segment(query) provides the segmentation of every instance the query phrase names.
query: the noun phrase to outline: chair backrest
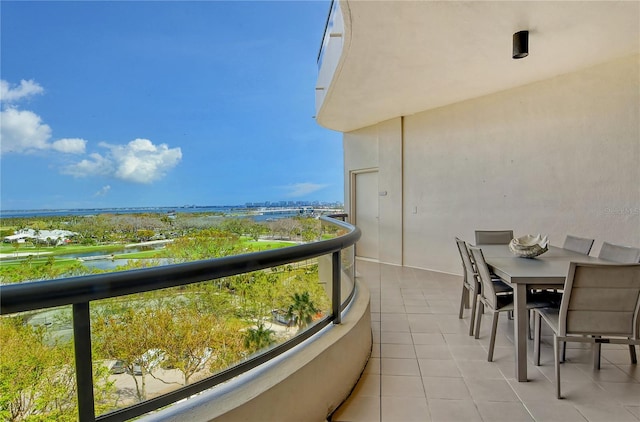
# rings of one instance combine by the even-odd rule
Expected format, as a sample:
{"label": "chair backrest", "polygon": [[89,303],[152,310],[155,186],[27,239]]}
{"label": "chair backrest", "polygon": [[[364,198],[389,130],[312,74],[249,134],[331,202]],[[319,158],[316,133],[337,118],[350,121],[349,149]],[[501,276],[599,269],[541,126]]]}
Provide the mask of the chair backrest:
{"label": "chair backrest", "polygon": [[636,263],[640,262],[640,248],[630,247],[612,244],[604,241],[601,248],[598,257],[602,259],[619,263]]}
{"label": "chair backrest", "polygon": [[513,230],[488,231],[484,230],[475,230],[475,245],[486,244],[509,244],[513,237]]}
{"label": "chair backrest", "polygon": [[583,238],[569,235],[566,235],[565,242],[564,240],[563,248],[568,250],[586,255],[589,255],[594,242],[594,239]]}
{"label": "chair backrest", "polygon": [[455,238],[458,250],[462,261],[463,269],[465,272],[465,280],[469,283],[473,283],[475,276],[475,269],[470,256],[466,242],[456,237]]}
{"label": "chair backrest", "polygon": [[592,264],[571,262],[559,313],[559,335],[563,336],[568,334],[630,337],[636,339],[640,338],[640,322],[639,318],[640,306],[640,264]]}
{"label": "chair backrest", "polygon": [[475,265],[476,271],[482,285],[481,292],[482,297],[486,300],[493,309],[496,309],[497,301],[496,294],[489,269],[486,263],[482,250],[479,248],[470,246],[469,249],[471,252]]}

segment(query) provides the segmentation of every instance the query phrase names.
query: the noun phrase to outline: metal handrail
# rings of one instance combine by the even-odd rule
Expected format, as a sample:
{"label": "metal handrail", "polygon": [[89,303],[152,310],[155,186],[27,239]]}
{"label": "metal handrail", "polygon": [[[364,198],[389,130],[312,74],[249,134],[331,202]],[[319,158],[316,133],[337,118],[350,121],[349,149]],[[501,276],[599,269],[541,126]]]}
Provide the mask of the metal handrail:
{"label": "metal handrail", "polygon": [[334,219],[338,219],[341,221],[345,222],[348,217],[348,214],[346,213],[339,213],[335,214],[331,214],[327,216]]}
{"label": "metal handrail", "polygon": [[[54,280],[48,280],[0,286],[0,315],[72,305],[73,315],[75,358],[79,416],[79,421],[120,421],[138,416],[176,402],[227,380],[249,370],[290,349],[316,333],[329,324],[340,322],[340,313],[347,305],[353,296],[353,289],[345,302],[340,303],[341,280],[340,267],[340,251],[354,245],[361,236],[359,229],[345,222],[322,216],[321,220],[349,231],[340,237],[280,249],[151,268]],[[320,256],[332,254],[332,313],[295,337],[237,365],[205,379],[152,399],[96,417],[94,407],[89,304],[92,301],[186,285],[269,268]]]}

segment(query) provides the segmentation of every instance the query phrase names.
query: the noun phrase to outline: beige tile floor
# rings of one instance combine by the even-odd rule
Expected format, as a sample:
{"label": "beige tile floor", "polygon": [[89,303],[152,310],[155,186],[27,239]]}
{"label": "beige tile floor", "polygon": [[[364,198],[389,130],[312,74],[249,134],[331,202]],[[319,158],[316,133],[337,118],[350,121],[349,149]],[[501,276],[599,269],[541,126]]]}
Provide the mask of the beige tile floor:
{"label": "beige tile floor", "polygon": [[461,278],[449,275],[404,267],[392,266],[357,260],[358,275],[371,291],[371,306],[373,345],[371,357],[353,393],[332,416],[332,422],[487,421],[640,421],[640,365],[631,365],[627,347],[618,345],[603,347],[601,370],[593,371],[590,348],[569,345],[566,362],[561,367],[563,400],[556,400],[555,393],[551,337],[543,330],[541,367],[533,366],[531,347],[529,355],[528,382],[521,383],[514,380],[513,337],[513,322],[500,315],[494,362],[487,362],[487,351],[490,326],[488,313],[484,318],[479,340],[468,336],[469,309],[462,320],[457,317],[461,290]]}

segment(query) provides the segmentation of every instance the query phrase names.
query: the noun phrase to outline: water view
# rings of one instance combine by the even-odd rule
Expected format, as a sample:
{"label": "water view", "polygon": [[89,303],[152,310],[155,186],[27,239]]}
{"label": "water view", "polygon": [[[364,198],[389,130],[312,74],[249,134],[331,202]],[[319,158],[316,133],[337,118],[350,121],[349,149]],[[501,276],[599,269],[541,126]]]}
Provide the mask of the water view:
{"label": "water view", "polygon": [[[261,350],[285,342],[330,312],[330,301],[325,282],[320,282],[320,259],[313,258],[273,268],[139,294],[91,301],[91,341],[94,349],[96,409],[100,413],[143,401],[215,374],[248,358]],[[121,213],[20,216],[0,219],[3,241],[0,248],[0,282],[5,285],[107,273],[202,260],[286,247],[337,236],[337,227],[323,225],[319,219],[304,213],[289,217],[283,213],[278,218],[257,220],[251,216],[225,215],[217,211],[213,213]],[[74,339],[71,307],[60,307],[3,316],[0,326],[0,338],[3,350],[13,350],[2,357],[9,365],[24,367],[24,374],[37,374],[35,364],[49,373],[47,382],[56,385],[55,391],[49,391],[43,381],[33,378],[15,394],[47,394],[47,403],[63,403],[60,409],[29,410],[63,418],[74,413],[75,400],[73,380],[72,347]]]}

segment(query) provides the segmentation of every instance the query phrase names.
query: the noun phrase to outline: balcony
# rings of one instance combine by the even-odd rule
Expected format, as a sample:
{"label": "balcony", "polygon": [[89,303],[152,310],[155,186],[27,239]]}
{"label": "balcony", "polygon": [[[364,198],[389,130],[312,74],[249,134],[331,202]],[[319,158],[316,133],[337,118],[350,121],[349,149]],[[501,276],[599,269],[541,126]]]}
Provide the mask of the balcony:
{"label": "balcony", "polygon": [[[363,369],[371,349],[371,335],[368,290],[355,280],[353,245],[361,235],[358,229],[346,223],[327,217],[321,217],[321,222],[338,231],[338,237],[286,248],[166,266],[72,278],[21,283],[1,286],[1,311],[3,316],[50,309],[71,308],[70,322],[73,341],[74,354],[68,364],[60,365],[47,372],[55,384],[62,374],[75,374],[75,383],[69,384],[69,389],[77,393],[77,414],[80,421],[121,421],[141,416],[153,420],[189,419],[206,420],[231,420],[235,418],[280,420],[323,419],[347,397]],[[225,369],[213,371],[214,375],[188,383],[185,371],[185,385],[169,392],[147,396],[145,392],[145,375],[151,373],[149,361],[166,350],[154,349],[154,356],[144,357],[129,370],[135,381],[139,402],[105,409],[103,386],[96,377],[95,344],[96,326],[103,320],[115,321],[115,327],[125,330],[130,323],[127,318],[136,314],[147,315],[148,301],[160,299],[163,303],[153,309],[176,309],[195,300],[185,289],[190,286],[200,286],[194,294],[206,297],[207,292],[202,283],[223,282],[227,277],[311,261],[317,266],[320,286],[329,298],[330,306],[316,321],[296,332],[290,339],[247,356]],[[103,309],[104,301],[114,298],[137,305],[129,313],[118,312],[118,306]],[[172,295],[152,298],[126,295],[157,291],[170,288],[179,288],[170,291]],[[152,337],[167,341],[170,331],[152,331]],[[151,329],[144,319],[132,325],[144,332]],[[119,391],[117,401],[123,401],[127,391]],[[143,386],[141,395],[138,389],[139,376]],[[36,407],[30,414],[43,415]],[[27,317],[17,319],[22,326]],[[117,348],[113,342],[106,342],[109,347]],[[220,349],[213,349],[213,354],[220,354]],[[175,315],[166,320],[175,322]],[[45,319],[42,327],[50,326]],[[51,335],[58,338],[59,330]]]}
{"label": "balcony", "polygon": [[342,53],[343,44],[344,23],[339,1],[332,1],[323,36],[322,42],[317,61],[318,69],[318,79],[316,85],[316,95],[315,97],[316,111],[320,109],[325,99],[326,94],[338,65],[339,60]]}
{"label": "balcony", "polygon": [[[454,248],[442,248],[455,236],[469,240],[475,229],[513,229],[517,235],[545,233],[553,244],[560,244],[568,233],[596,239],[595,255],[603,241],[640,247],[640,165],[640,28],[640,2],[606,2],[522,1],[518,2],[358,1],[344,0],[332,8],[322,49],[317,87],[316,121],[324,127],[343,132],[345,193],[345,210],[363,233],[357,247],[361,256],[389,264],[459,274],[459,259]],[[518,60],[512,59],[512,35],[519,30],[530,30],[528,57]]]}
{"label": "balcony", "polygon": [[[368,421],[412,421],[535,420],[592,421],[605,420],[640,421],[640,368],[629,363],[628,351],[622,346],[604,345],[601,371],[592,370],[590,350],[578,347],[570,348],[563,369],[563,388],[566,400],[555,400],[549,336],[542,352],[542,367],[529,366],[529,383],[515,382],[512,337],[514,323],[503,316],[500,320],[494,362],[486,362],[489,323],[484,322],[479,341],[468,336],[468,310],[463,319],[457,318],[461,279],[457,276],[425,270],[358,260],[355,297],[348,308],[336,313],[340,324],[333,318],[305,341],[262,364],[234,372],[231,379],[198,393],[188,390],[164,397],[159,401],[100,416],[96,420],[126,420],[136,413],[144,420],[293,420]],[[278,262],[289,262],[347,245],[352,241],[343,239],[329,244],[312,245],[280,255]],[[182,281],[191,279],[195,269],[206,269],[206,278],[236,271],[228,260],[224,266],[210,262],[188,264],[180,269]],[[275,258],[261,254],[234,258],[239,266],[270,266]],[[3,315],[17,306],[14,290],[7,295],[3,285]],[[172,268],[154,271],[154,276],[162,274],[171,280]],[[167,408],[143,415],[160,402]],[[335,252],[325,262],[331,272]],[[113,288],[119,278],[133,276],[120,274],[111,281]],[[349,271],[340,271],[347,285]],[[349,296],[351,289],[346,288],[340,296]],[[94,420],[92,413],[79,419]],[[70,301],[62,295],[54,301]],[[79,365],[87,364],[80,354]],[[150,288],[160,288],[160,282]]]}
{"label": "balcony", "polygon": [[[334,44],[323,43],[323,57],[338,57],[321,61],[317,88],[316,119],[320,125],[344,133],[345,210],[364,234],[358,244],[360,280],[370,288],[374,346],[369,364],[350,398],[332,416],[331,421],[606,420],[640,420],[640,368],[629,363],[629,353],[622,347],[607,346],[601,371],[592,371],[590,349],[572,348],[562,372],[566,400],[555,400],[549,336],[542,352],[542,367],[529,366],[529,383],[514,381],[513,320],[500,319],[494,363],[487,362],[488,325],[485,321],[479,341],[467,335],[468,317],[459,321],[457,312],[460,290],[460,262],[452,242],[455,236],[471,240],[475,229],[513,228],[516,234],[545,233],[557,245],[571,232],[597,239],[595,255],[604,241],[640,247],[639,141],[640,65],[638,2],[419,2],[366,2],[343,0],[335,11],[342,26]],[[512,33],[530,30],[530,55],[521,61],[512,59]]]}
{"label": "balcony", "polygon": [[371,314],[374,337],[373,351],[363,375],[350,397],[332,416],[332,422],[446,421],[640,421],[640,366],[631,364],[626,346],[607,345],[603,350],[601,370],[592,370],[591,348],[576,346],[567,350],[567,361],[562,368],[563,400],[556,400],[555,395],[552,337],[548,337],[541,351],[541,366],[534,366],[529,352],[528,383],[517,382],[514,377],[513,321],[502,315],[500,319],[493,362],[486,362],[490,327],[488,314],[483,322],[479,340],[468,336],[469,310],[463,319],[457,319],[461,285],[459,277],[430,271],[361,261],[357,265],[361,281],[371,291]]}

